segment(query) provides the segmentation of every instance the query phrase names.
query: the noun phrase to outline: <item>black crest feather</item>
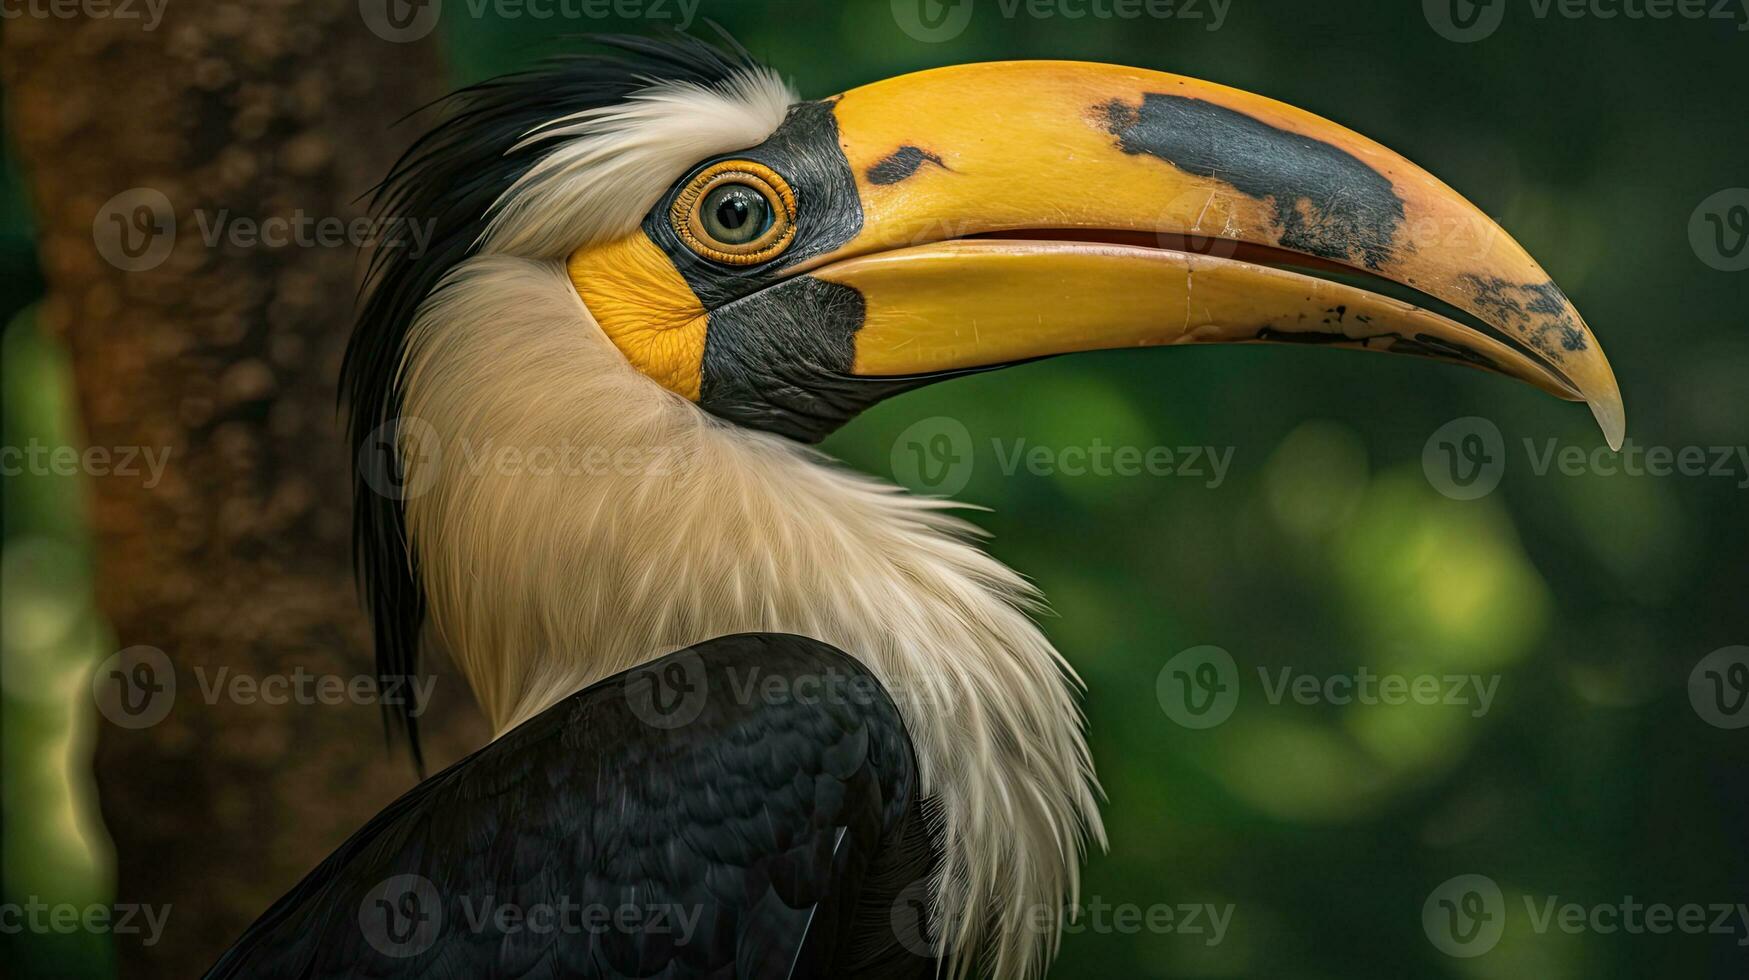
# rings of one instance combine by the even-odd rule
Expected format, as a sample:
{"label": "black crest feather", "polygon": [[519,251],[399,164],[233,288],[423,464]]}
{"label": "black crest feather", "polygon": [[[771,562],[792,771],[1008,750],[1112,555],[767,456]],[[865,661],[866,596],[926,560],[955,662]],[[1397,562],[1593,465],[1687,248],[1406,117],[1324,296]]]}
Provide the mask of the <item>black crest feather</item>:
{"label": "black crest feather", "polygon": [[[397,432],[404,398],[398,378],[413,317],[446,273],[475,253],[493,206],[501,194],[551,150],[551,144],[513,149],[527,134],[554,119],[583,110],[615,104],[655,82],[680,81],[715,86],[757,65],[749,54],[725,34],[720,47],[682,34],[666,39],[604,35],[588,39],[600,50],[552,58],[532,70],[487,81],[459,91],[422,111],[438,113],[439,121],[407,149],[372,195],[371,211],[379,226],[430,231],[422,251],[381,244],[369,258],[360,308],[341,371],[340,394],[348,409],[348,437],[353,450],[354,558],[356,575],[372,621],[377,671],[384,690],[414,690],[409,682],[418,671],[426,602],[419,576],[419,555],[407,536]],[[424,769],[418,734],[418,706],[406,698],[401,705],[382,705],[389,740],[404,736],[422,776]]]}

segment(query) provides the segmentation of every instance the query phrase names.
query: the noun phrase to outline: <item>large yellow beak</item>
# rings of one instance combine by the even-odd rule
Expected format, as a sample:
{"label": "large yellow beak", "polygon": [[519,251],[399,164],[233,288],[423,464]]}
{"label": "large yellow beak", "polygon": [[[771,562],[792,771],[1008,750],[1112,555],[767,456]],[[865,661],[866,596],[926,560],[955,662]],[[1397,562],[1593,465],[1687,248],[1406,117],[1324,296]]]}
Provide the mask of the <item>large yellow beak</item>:
{"label": "large yellow beak", "polygon": [[[1576,309],[1524,249],[1462,196],[1401,156],[1341,126],[1276,101],[1193,79],[1126,67],[1064,62],[963,65],[896,78],[847,92],[834,105],[841,147],[852,169],[862,209],[861,229],[845,243],[790,270],[855,289],[866,307],[854,339],[853,374],[864,377],[904,376],[979,367],[1074,351],[1183,343],[1288,341],[1417,354],[1475,366],[1519,378],[1563,398],[1587,401],[1612,448],[1623,441],[1624,412],[1612,369]],[[1449,306],[1448,314],[1366,288],[1382,279]]]}

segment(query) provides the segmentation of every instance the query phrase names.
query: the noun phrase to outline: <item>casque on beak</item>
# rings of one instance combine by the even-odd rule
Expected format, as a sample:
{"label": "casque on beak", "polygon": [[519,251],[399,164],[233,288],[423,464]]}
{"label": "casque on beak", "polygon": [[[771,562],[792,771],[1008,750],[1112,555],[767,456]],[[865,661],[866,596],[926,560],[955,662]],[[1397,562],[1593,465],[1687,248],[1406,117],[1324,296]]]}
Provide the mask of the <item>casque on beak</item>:
{"label": "casque on beak", "polygon": [[[835,105],[843,151],[852,168],[864,215],[859,235],[796,270],[855,289],[866,302],[864,323],[855,335],[854,373],[860,376],[906,375],[985,366],[1074,351],[1183,343],[1302,342],[1430,356],[1516,377],[1566,399],[1587,401],[1611,447],[1620,447],[1625,423],[1617,382],[1596,340],[1569,300],[1522,247],[1467,200],[1407,159],[1339,125],[1278,102],[1215,84],[1146,70],[1070,62],[1018,62],[959,66],[904,76],[849,91]],[[1391,280],[1474,316],[1474,325],[1353,285],[1308,275],[1306,268]]]}

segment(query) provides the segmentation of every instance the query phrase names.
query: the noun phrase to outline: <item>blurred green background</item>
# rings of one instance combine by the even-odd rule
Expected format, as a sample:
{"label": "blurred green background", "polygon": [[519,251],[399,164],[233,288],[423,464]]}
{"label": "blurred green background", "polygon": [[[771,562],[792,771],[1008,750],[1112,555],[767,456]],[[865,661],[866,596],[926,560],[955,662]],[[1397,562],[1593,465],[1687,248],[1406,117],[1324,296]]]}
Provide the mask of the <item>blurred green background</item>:
{"label": "blurred green background", "polygon": [[[1537,473],[1525,442],[1594,449],[1602,443],[1586,411],[1500,379],[1406,359],[1300,349],[1218,347],[1061,359],[930,388],[880,406],[830,439],[826,448],[858,468],[892,478],[920,426],[963,425],[971,449],[958,498],[984,506],[994,553],[1038,582],[1055,610],[1044,626],[1087,681],[1092,744],[1106,791],[1111,850],[1089,863],[1084,897],[1110,906],[1231,905],[1224,932],[1084,930],[1068,936],[1053,976],[1598,978],[1749,976],[1749,923],[1727,936],[1537,932],[1520,896],[1595,904],[1749,902],[1749,731],[1710,725],[1690,703],[1689,676],[1711,651],[1749,642],[1744,596],[1749,465],[1737,456],[1724,476]],[[1051,57],[1119,62],[1208,78],[1284,100],[1358,129],[1427,167],[1502,222],[1573,296],[1614,362],[1627,405],[1630,446],[1682,448],[1749,445],[1749,273],[1714,269],[1689,234],[1703,200],[1749,182],[1749,135],[1742,95],[1749,64],[1749,11],[1724,19],[1537,16],[1532,0],[1498,0],[1505,21],[1475,44],[1448,40],[1421,4],[1256,3],[1208,4],[1176,4],[1177,17],[1101,18],[1110,3],[1072,0],[1044,18],[1001,0],[974,0],[962,32],[933,43],[900,29],[919,0],[807,4],[704,1],[699,9],[814,97],[912,69],[976,60]],[[112,648],[91,608],[76,481],[8,477],[4,502],[6,894],[102,900],[102,842],[89,833],[76,753],[92,711],[82,671]],[[9,161],[0,193],[0,317],[5,317],[4,445],[78,442],[63,355],[21,315],[41,292],[19,176]],[[477,80],[566,48],[562,32],[670,28],[682,9],[670,3],[670,20],[461,18],[440,25],[456,84]],[[1482,675],[1499,685],[1485,714],[1468,705],[1270,704],[1258,670],[1311,674]],[[993,444],[1206,447],[1232,454],[1225,478],[1007,473]],[[1452,958],[1430,941],[1422,906],[1441,883],[1459,874],[1486,874],[1506,895],[1504,938],[1486,956]],[[1444,496],[1423,465],[1424,448],[1441,425],[1473,415],[1498,425],[1507,463],[1498,489],[1473,501]],[[1225,723],[1199,731],[1174,722],[1155,685],[1169,659],[1199,644],[1222,647],[1234,660],[1240,699]],[[98,936],[69,953],[68,973],[102,975],[108,953]],[[50,941],[28,933],[0,935],[6,945]]]}

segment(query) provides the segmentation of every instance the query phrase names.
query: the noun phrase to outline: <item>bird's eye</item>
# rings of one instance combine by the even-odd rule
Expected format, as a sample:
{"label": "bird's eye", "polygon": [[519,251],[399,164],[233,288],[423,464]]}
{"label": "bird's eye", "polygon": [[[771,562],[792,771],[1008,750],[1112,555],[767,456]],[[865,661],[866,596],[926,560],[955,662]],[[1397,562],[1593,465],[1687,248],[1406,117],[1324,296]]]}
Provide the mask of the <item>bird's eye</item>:
{"label": "bird's eye", "polygon": [[755,240],[773,225],[772,209],[768,201],[754,189],[745,185],[724,183],[714,188],[703,198],[699,211],[704,229],[713,239],[727,244],[742,245]]}
{"label": "bird's eye", "polygon": [[794,235],[795,207],[794,194],[782,177],[763,165],[747,161],[724,161],[711,165],[693,177],[674,200],[670,216],[672,228],[685,245],[703,258],[730,265],[752,265],[767,261],[786,249]]}

